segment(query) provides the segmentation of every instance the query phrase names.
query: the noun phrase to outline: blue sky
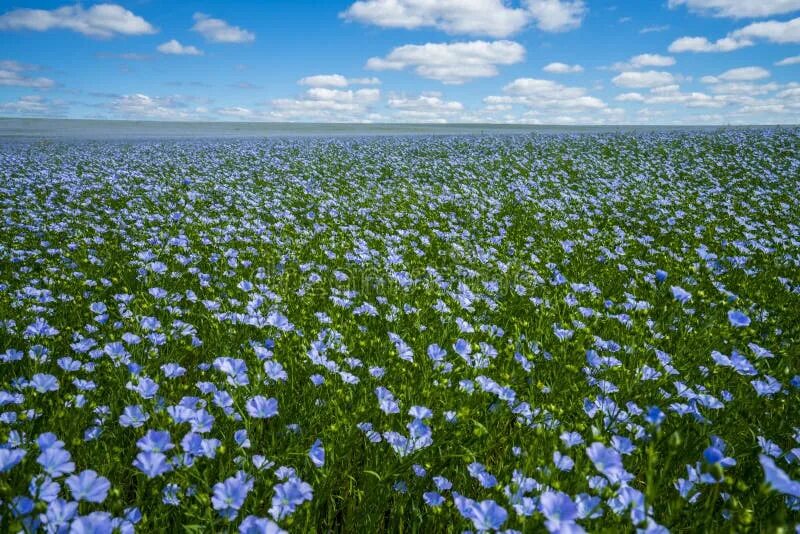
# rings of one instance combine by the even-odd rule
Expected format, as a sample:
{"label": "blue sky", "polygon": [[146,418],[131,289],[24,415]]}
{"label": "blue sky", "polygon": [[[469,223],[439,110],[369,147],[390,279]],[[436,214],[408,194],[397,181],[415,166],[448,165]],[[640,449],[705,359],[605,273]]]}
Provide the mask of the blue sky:
{"label": "blue sky", "polygon": [[660,1],[538,0],[411,0],[208,2],[137,0],[105,4],[10,0],[0,12],[0,116],[46,116],[158,120],[381,122],[503,122],[545,124],[799,123],[800,112],[800,0],[666,0]]}

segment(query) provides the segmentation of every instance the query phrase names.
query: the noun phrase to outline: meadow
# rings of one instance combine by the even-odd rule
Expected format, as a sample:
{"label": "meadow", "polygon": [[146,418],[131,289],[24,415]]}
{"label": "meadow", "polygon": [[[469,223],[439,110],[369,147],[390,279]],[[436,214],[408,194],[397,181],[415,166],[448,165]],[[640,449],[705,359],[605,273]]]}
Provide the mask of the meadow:
{"label": "meadow", "polygon": [[800,130],[790,128],[585,134],[99,141],[5,141],[0,149],[0,529],[9,532],[505,532],[800,531]]}

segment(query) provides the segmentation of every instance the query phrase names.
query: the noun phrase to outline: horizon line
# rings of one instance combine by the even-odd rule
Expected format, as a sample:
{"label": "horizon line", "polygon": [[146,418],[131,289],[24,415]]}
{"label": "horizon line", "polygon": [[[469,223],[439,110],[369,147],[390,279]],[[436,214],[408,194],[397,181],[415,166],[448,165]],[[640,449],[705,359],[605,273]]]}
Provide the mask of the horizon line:
{"label": "horizon line", "polygon": [[604,124],[582,123],[551,123],[481,122],[341,122],[323,121],[319,122],[311,121],[258,121],[190,120],[132,119],[116,118],[14,116],[0,116],[0,121],[53,121],[118,123],[123,124],[172,124],[247,125],[336,126],[399,126],[434,127],[509,127],[532,128],[550,127],[565,128],[577,127],[582,128],[646,127],[651,128],[680,128],[684,127],[701,128],[726,127],[740,128],[745,127],[800,127],[800,123],[641,123],[612,123]]}

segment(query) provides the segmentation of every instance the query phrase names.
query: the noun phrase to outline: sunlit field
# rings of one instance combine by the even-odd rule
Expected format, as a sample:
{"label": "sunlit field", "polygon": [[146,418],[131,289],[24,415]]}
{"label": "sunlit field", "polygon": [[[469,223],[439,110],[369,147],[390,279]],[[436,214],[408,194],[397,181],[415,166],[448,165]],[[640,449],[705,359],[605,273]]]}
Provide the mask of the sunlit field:
{"label": "sunlit field", "polygon": [[800,511],[800,129],[662,133],[308,138],[263,140],[98,142],[5,142],[0,149],[0,532],[459,532],[463,531],[642,532],[795,531]]}

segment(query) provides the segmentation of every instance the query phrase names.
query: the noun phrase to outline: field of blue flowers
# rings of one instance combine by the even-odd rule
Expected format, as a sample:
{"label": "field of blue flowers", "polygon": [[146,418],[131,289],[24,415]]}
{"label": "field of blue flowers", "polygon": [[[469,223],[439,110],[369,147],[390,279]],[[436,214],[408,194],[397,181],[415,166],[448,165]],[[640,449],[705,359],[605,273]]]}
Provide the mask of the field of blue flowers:
{"label": "field of blue flowers", "polygon": [[0,152],[0,532],[455,532],[466,531],[579,532],[796,531],[800,505],[800,129],[662,133],[448,137],[317,138],[227,141],[5,142]]}

